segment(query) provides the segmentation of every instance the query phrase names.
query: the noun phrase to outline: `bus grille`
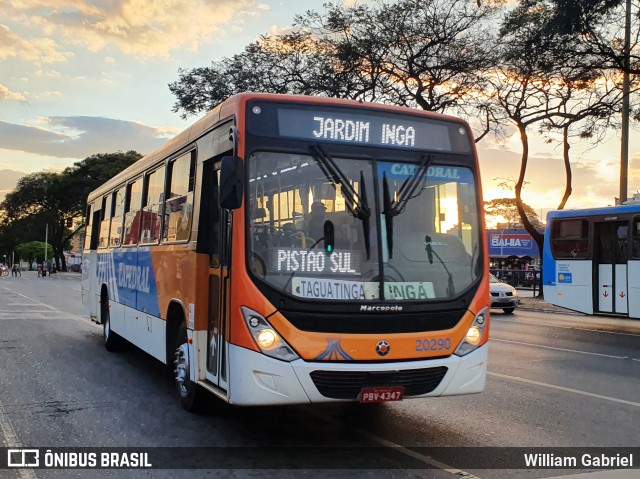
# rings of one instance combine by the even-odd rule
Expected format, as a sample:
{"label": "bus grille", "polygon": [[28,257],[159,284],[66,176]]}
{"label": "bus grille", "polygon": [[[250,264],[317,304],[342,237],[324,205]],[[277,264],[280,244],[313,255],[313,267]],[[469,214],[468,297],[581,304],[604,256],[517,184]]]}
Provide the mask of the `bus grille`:
{"label": "bus grille", "polygon": [[335,399],[356,399],[362,387],[389,386],[403,386],[405,390],[405,397],[425,394],[433,391],[440,383],[447,371],[448,367],[439,367],[419,369],[371,372],[337,371],[313,371],[310,375],[316,387],[323,396]]}

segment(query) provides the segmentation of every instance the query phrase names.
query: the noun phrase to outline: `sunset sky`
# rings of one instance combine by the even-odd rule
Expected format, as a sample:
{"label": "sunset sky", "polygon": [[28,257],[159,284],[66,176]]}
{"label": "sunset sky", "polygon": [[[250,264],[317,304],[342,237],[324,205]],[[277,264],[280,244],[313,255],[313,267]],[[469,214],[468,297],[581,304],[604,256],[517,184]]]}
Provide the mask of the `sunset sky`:
{"label": "sunset sky", "polygon": [[[290,25],[294,14],[309,9],[321,10],[324,0],[277,1],[227,0],[13,0],[0,2],[0,195],[11,189],[22,174],[48,169],[59,170],[91,154],[133,149],[146,154],[197,119],[193,117],[186,121],[171,111],[175,99],[166,85],[177,79],[179,69],[206,66],[213,60],[239,52],[261,34],[278,31]],[[574,192],[567,207],[611,205],[618,191],[620,145],[618,135],[612,131],[606,142],[594,149],[588,144],[574,144],[572,150],[574,177]],[[534,139],[531,146],[531,159],[524,199],[540,213],[558,205],[564,186],[561,148]],[[479,144],[485,199],[513,195],[499,189],[495,177],[517,177],[520,160],[519,137],[512,130],[503,141],[488,138]],[[636,132],[631,131],[629,195],[640,189],[640,141]]]}

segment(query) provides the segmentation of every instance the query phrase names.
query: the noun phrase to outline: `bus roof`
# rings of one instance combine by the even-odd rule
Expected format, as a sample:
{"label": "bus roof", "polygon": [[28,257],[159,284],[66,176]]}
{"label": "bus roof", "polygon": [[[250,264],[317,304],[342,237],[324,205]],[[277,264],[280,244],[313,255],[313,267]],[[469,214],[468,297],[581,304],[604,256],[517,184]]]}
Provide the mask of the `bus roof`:
{"label": "bus roof", "polygon": [[609,206],[593,208],[573,209],[549,211],[547,215],[547,219],[560,218],[565,218],[582,217],[629,213],[633,213],[640,212],[640,204],[632,204],[628,205]]}
{"label": "bus roof", "polygon": [[87,201],[90,202],[103,195],[122,183],[142,173],[155,164],[160,162],[172,154],[182,149],[203,135],[221,121],[240,111],[248,100],[258,99],[285,102],[291,102],[345,106],[363,109],[370,109],[416,115],[434,119],[451,121],[466,124],[464,120],[451,116],[432,112],[391,105],[362,102],[346,99],[298,95],[290,95],[259,93],[242,93],[230,97],[209,112],[205,116],[170,140],[118,174],[90,193]]}

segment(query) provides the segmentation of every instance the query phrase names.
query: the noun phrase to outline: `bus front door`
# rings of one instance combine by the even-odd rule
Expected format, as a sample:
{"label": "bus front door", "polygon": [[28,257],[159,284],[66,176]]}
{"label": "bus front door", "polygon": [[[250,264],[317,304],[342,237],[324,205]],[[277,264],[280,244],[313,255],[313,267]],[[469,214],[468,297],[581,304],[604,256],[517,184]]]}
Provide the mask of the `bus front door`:
{"label": "bus front door", "polygon": [[204,163],[203,182],[209,188],[203,188],[201,206],[203,210],[201,214],[206,220],[201,226],[207,231],[206,240],[208,244],[209,260],[209,293],[206,376],[207,380],[226,392],[228,388],[228,369],[226,341],[228,334],[227,305],[229,296],[230,238],[231,214],[220,208],[217,199],[219,170],[213,169],[213,160]]}
{"label": "bus front door", "polygon": [[598,298],[594,307],[596,311],[608,313],[628,314],[627,281],[628,237],[628,222],[603,222],[595,223],[594,260],[594,292]]}

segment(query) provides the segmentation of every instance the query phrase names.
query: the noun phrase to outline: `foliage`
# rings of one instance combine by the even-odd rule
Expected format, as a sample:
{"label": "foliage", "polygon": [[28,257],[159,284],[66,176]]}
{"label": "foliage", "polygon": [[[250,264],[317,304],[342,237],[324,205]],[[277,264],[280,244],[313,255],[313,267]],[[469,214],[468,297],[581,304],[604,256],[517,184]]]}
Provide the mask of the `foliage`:
{"label": "foliage", "polygon": [[[521,226],[521,219],[517,207],[515,198],[499,198],[484,202],[485,217],[489,226],[496,227],[501,223],[506,223],[505,228],[511,228]],[[523,202],[523,207],[531,224],[537,229],[543,226],[539,219],[537,214],[531,206]]]}
{"label": "foliage", "polygon": [[469,119],[479,132],[478,138],[484,136],[494,121],[492,103],[482,95],[487,81],[485,74],[496,61],[493,49],[493,34],[486,22],[496,16],[502,1],[472,2],[465,0],[401,0],[391,3],[380,0],[369,4],[326,4],[323,13],[310,11],[296,17],[293,33],[263,37],[247,46],[242,53],[214,62],[210,66],[179,71],[179,79],[168,86],[177,99],[173,111],[181,112],[183,117],[211,109],[232,94],[248,91],[314,95],[380,102],[460,115]]}
{"label": "foliage", "polygon": [[43,261],[45,257],[45,249],[47,258],[54,258],[54,252],[53,248],[50,244],[38,241],[32,241],[30,242],[17,245],[15,249],[16,257],[25,260],[36,260],[39,262]]}
{"label": "foliage", "polygon": [[63,252],[73,235],[82,227],[71,230],[66,226],[84,215],[86,201],[88,193],[139,159],[141,155],[134,151],[92,155],[59,173],[41,172],[29,174],[19,180],[14,190],[7,194],[0,207],[4,212],[0,230],[0,243],[5,250],[11,250],[19,244],[27,241],[44,239],[46,225],[48,225],[48,236],[58,268],[64,271],[66,267]]}

